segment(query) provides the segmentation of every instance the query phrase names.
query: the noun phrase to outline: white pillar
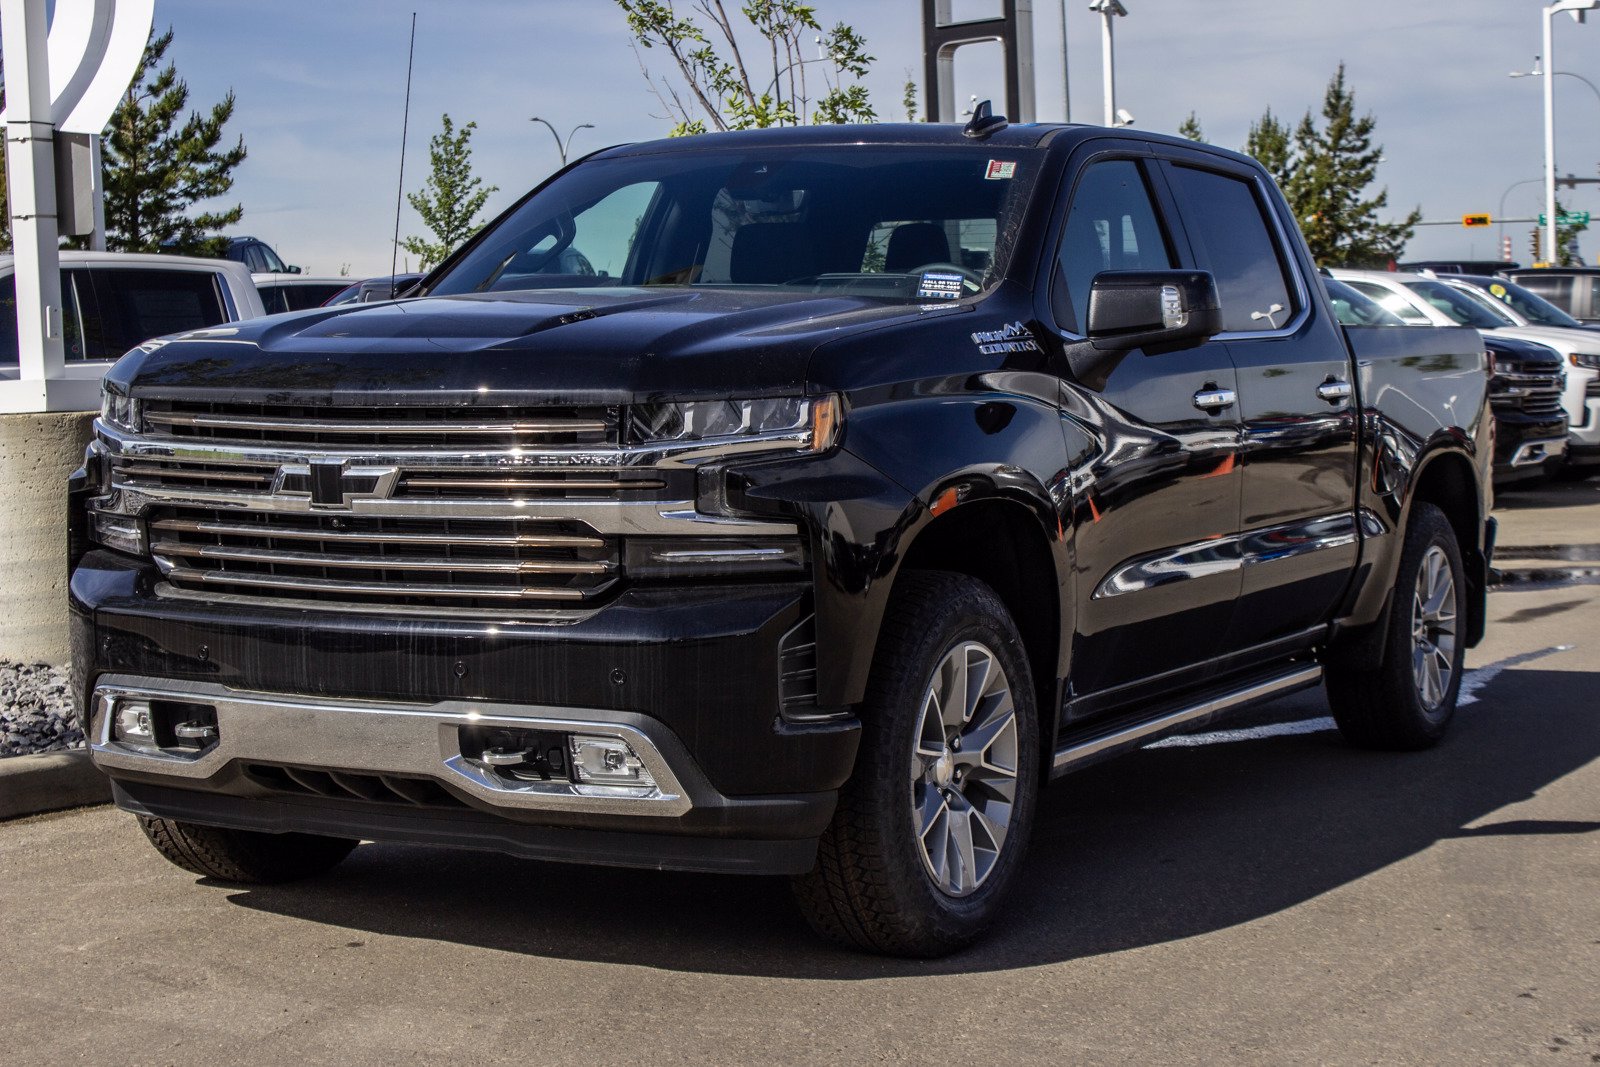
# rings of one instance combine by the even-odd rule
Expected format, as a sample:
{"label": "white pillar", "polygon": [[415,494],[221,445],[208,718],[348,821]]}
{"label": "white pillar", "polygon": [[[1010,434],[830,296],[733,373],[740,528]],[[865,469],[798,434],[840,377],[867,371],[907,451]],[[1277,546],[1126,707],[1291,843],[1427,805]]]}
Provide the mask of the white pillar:
{"label": "white pillar", "polygon": [[7,90],[6,156],[14,253],[20,379],[40,383],[63,376],[65,360],[62,325],[52,110],[47,53],[48,22],[46,0],[0,0],[0,21]]}

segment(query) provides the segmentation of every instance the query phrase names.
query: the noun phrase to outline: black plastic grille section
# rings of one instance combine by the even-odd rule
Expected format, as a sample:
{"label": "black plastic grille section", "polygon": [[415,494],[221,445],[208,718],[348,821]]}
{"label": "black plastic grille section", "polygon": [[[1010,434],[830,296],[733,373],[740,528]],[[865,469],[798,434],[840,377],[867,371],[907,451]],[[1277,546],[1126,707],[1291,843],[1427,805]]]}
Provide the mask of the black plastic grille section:
{"label": "black plastic grille section", "polygon": [[325,406],[215,403],[177,400],[146,400],[141,415],[145,430],[168,437],[231,443],[323,447],[431,448],[472,451],[525,448],[615,445],[619,441],[620,411],[615,407],[562,408],[558,409],[493,406]]}
{"label": "black plastic grille section", "polygon": [[175,508],[153,512],[146,527],[151,552],[169,582],[182,589],[297,599],[420,605],[492,607],[539,605],[574,607],[601,594],[618,579],[619,549],[617,539],[601,537],[582,523],[521,519],[431,519],[258,512],[223,509]]}
{"label": "black plastic grille section", "polygon": [[465,807],[461,800],[429,779],[282,765],[246,764],[243,770],[254,783],[280,793],[339,799],[355,799],[387,804],[432,807]]}

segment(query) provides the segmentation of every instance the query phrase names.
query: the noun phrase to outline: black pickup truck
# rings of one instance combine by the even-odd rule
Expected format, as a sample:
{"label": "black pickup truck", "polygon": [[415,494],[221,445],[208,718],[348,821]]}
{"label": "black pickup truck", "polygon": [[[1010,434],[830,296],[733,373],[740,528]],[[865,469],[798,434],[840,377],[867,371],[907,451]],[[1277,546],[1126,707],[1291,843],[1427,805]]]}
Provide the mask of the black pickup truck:
{"label": "black pickup truck", "polygon": [[1465,650],[1481,638],[1492,538],[1484,345],[1472,329],[1341,328],[1287,209],[1264,170],[1246,157],[1153,134],[988,120],[971,124],[782,129],[613,147],[568,166],[519,202],[423,281],[417,298],[265,318],[142,344],[107,374],[104,412],[70,495],[75,661],[94,759],[161,853],[188,871],[235,882],[284,880],[328,869],[363,839],[477,847],[560,861],[793,876],[797,900],[819,932],[874,951],[936,955],[974,939],[1015,883],[1040,791],[1052,777],[1320,681],[1351,743],[1421,749],[1441,737],[1454,710]]}

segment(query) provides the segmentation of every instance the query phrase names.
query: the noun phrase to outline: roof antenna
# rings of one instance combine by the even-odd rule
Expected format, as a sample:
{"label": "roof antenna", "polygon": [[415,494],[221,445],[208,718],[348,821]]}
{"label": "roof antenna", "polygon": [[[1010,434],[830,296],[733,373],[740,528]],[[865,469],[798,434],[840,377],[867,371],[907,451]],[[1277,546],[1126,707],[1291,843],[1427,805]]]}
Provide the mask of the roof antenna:
{"label": "roof antenna", "polygon": [[389,280],[389,295],[384,299],[393,299],[397,296],[395,279],[397,271],[402,204],[404,195],[404,165],[409,123],[409,107],[411,94],[416,24],[417,16],[413,11],[411,22],[410,44],[408,54],[408,61],[400,159],[395,218],[395,226],[392,250],[391,273]]}
{"label": "roof antenna", "polygon": [[966,137],[982,141],[1010,124],[1004,115],[997,116],[992,113],[992,106],[988,99],[977,104],[968,123],[964,127],[963,132]]}

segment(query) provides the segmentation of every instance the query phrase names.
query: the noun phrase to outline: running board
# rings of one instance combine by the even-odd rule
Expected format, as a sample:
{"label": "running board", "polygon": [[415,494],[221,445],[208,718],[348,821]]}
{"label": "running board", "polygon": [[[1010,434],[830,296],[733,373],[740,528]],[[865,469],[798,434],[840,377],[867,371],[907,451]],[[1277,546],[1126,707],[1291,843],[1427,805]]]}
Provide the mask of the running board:
{"label": "running board", "polygon": [[1071,742],[1057,749],[1052,766],[1052,774],[1061,774],[1078,766],[1135,747],[1187,725],[1203,723],[1231,710],[1315,685],[1322,679],[1321,665],[1299,666],[1287,672],[1113,731],[1083,740]]}

